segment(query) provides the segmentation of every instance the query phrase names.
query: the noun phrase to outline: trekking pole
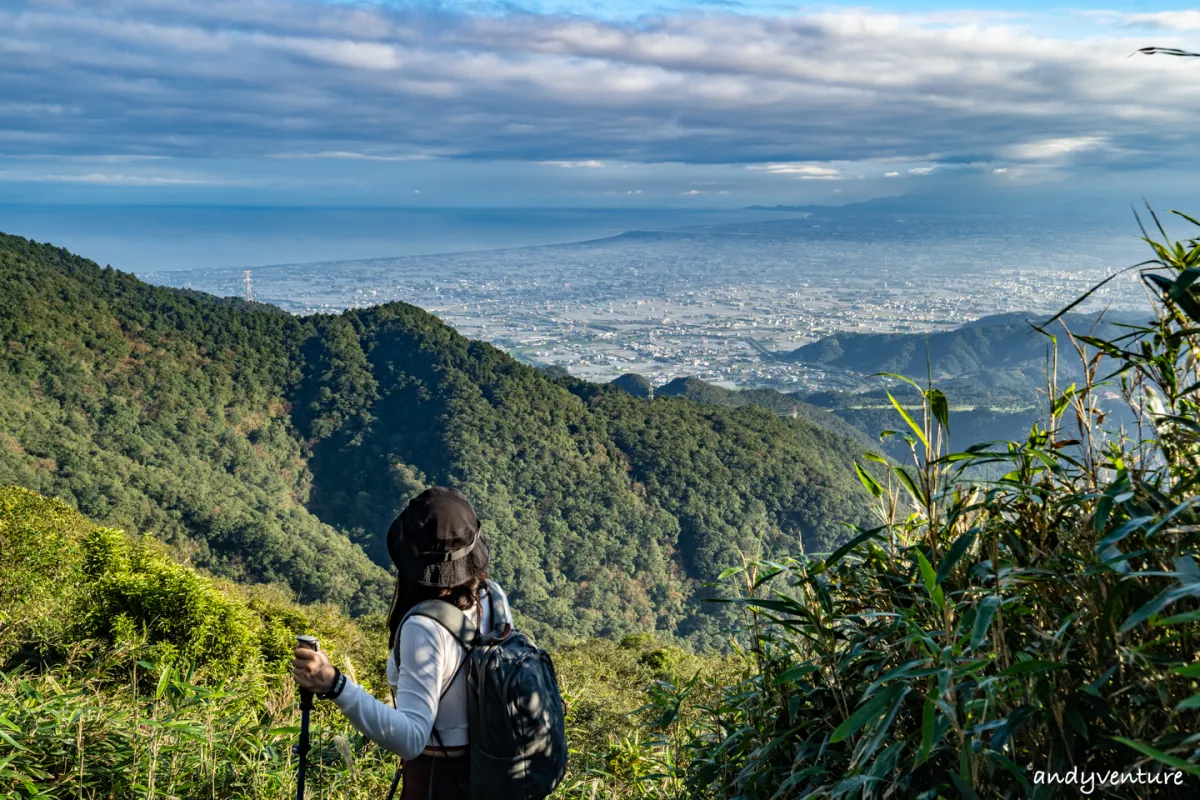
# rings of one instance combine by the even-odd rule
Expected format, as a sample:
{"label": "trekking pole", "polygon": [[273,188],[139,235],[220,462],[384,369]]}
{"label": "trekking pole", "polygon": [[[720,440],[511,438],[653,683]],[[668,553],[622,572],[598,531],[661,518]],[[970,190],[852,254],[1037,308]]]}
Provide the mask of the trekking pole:
{"label": "trekking pole", "polygon": [[[301,688],[300,692],[301,726],[299,743],[297,747],[298,759],[298,770],[296,794],[297,800],[304,800],[305,790],[307,759],[310,745],[309,723],[310,719],[310,713],[313,707],[313,692]],[[307,635],[300,635],[296,637],[298,646],[308,648],[314,651],[319,651],[319,643],[315,637]]]}

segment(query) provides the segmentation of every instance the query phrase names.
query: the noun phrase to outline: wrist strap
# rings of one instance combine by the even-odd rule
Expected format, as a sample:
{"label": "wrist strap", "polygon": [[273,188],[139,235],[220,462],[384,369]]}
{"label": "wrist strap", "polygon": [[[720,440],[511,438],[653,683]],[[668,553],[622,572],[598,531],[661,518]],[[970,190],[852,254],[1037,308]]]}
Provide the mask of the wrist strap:
{"label": "wrist strap", "polygon": [[335,677],[333,682],[329,691],[318,696],[322,699],[331,700],[336,698],[341,694],[345,687],[347,680],[345,676],[339,669],[335,667]]}

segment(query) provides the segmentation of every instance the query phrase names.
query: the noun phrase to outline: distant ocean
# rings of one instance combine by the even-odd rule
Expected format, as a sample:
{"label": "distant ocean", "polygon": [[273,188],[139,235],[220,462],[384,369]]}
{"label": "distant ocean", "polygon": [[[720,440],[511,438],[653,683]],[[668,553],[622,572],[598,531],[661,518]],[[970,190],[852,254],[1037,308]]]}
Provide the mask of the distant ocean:
{"label": "distant ocean", "polygon": [[746,222],[789,215],[777,211],[707,210],[533,209],[298,208],[141,206],[0,206],[0,231],[68,248],[103,265],[137,273],[408,256],[564,243],[611,236],[625,231]]}

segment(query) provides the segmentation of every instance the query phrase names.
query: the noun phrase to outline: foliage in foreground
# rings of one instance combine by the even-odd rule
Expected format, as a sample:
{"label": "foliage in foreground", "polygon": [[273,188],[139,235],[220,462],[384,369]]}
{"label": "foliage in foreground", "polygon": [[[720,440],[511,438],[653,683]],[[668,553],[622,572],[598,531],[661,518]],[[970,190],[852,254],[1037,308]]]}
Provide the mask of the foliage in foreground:
{"label": "foliage in foreground", "polygon": [[[1110,338],[1058,332],[1057,345],[1080,357],[1087,379],[1064,389],[1048,381],[1050,417],[1023,442],[983,444],[951,454],[943,446],[950,422],[948,399],[937,388],[914,385],[924,398],[923,415],[912,416],[896,404],[912,459],[903,467],[888,464],[886,482],[861,472],[863,483],[879,501],[880,526],[862,529],[850,543],[825,556],[753,562],[730,572],[744,587],[734,601],[752,611],[745,680],[731,687],[688,730],[687,796],[732,798],[833,797],[1042,797],[1077,794],[1089,774],[1143,773],[1109,792],[1118,797],[1194,797],[1200,782],[1200,495],[1200,263],[1200,240],[1167,245],[1148,238],[1157,258],[1138,267],[1155,299],[1156,319]],[[1118,387],[1138,420],[1132,430],[1112,430],[1097,399],[1105,383]],[[1001,479],[968,482],[962,470],[984,464],[1003,464]],[[1068,778],[1076,774],[1073,788],[1050,783],[1050,774]],[[1116,374],[1098,374],[1102,359]]]}
{"label": "foliage in foreground", "polygon": [[[96,797],[277,798],[293,797],[296,765],[291,751],[299,733],[298,699],[287,671],[296,632],[314,632],[337,664],[381,698],[387,695],[382,672],[387,639],[381,617],[351,621],[333,606],[298,606],[279,588],[217,582],[171,560],[159,543],[95,525],[64,504],[18,487],[0,488],[0,798]],[[554,654],[568,709],[571,769],[559,797],[636,796],[644,790],[638,779],[661,770],[662,749],[649,748],[640,728],[648,687],[678,681],[681,675],[705,675],[711,688],[721,684],[725,660],[700,658],[642,635],[620,641],[594,640],[563,647]],[[318,703],[314,716],[310,797],[376,799],[385,795],[398,761],[353,730],[330,703]]]}

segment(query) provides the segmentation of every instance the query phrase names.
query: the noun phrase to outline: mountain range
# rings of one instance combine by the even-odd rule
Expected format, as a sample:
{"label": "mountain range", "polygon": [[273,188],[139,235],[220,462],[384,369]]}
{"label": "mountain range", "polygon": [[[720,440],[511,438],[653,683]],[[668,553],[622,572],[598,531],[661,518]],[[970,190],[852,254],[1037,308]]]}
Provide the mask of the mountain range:
{"label": "mountain range", "polygon": [[482,342],[468,340],[419,307],[395,303],[333,315],[293,316],[266,305],[159,287],[47,244],[0,234],[0,484],[20,485],[65,500],[96,519],[160,538],[186,563],[223,578],[286,585],[299,600],[335,603],[357,614],[381,612],[390,598],[390,572],[382,536],[407,499],[429,484],[458,485],[474,499],[494,553],[493,576],[508,587],[525,625],[538,636],[569,638],[650,630],[704,647],[720,645],[729,609],[705,602],[705,584],[744,556],[830,548],[845,535],[842,522],[865,522],[868,497],[853,474],[852,461],[864,448],[852,432],[744,404],[738,407],[704,405],[683,397],[637,398],[618,388],[547,375]]}
{"label": "mountain range", "polygon": [[[906,385],[878,373],[906,375],[923,383],[928,380],[946,393],[952,405],[951,430],[953,441],[967,443],[1022,439],[1034,422],[1044,417],[1047,373],[1051,362],[1052,340],[1033,326],[1045,328],[1058,340],[1057,378],[1062,387],[1082,380],[1082,368],[1064,332],[1117,339],[1136,320],[1128,315],[1070,313],[1046,327],[1047,318],[1021,312],[984,317],[951,330],[929,333],[837,333],[790,351],[773,353],[763,358],[806,364],[835,372],[838,384],[854,388],[788,392],[764,388],[732,390],[691,377],[679,377],[657,388],[642,376],[630,372],[615,379],[612,384],[637,397],[683,397],[705,405],[732,407],[756,406],[787,418],[799,418],[858,441],[863,448],[879,450],[903,462],[909,450],[900,438],[879,443],[880,432],[896,426],[896,413],[887,393],[911,408],[920,397]],[[1110,404],[1114,420],[1127,422],[1127,408],[1120,402]]]}

